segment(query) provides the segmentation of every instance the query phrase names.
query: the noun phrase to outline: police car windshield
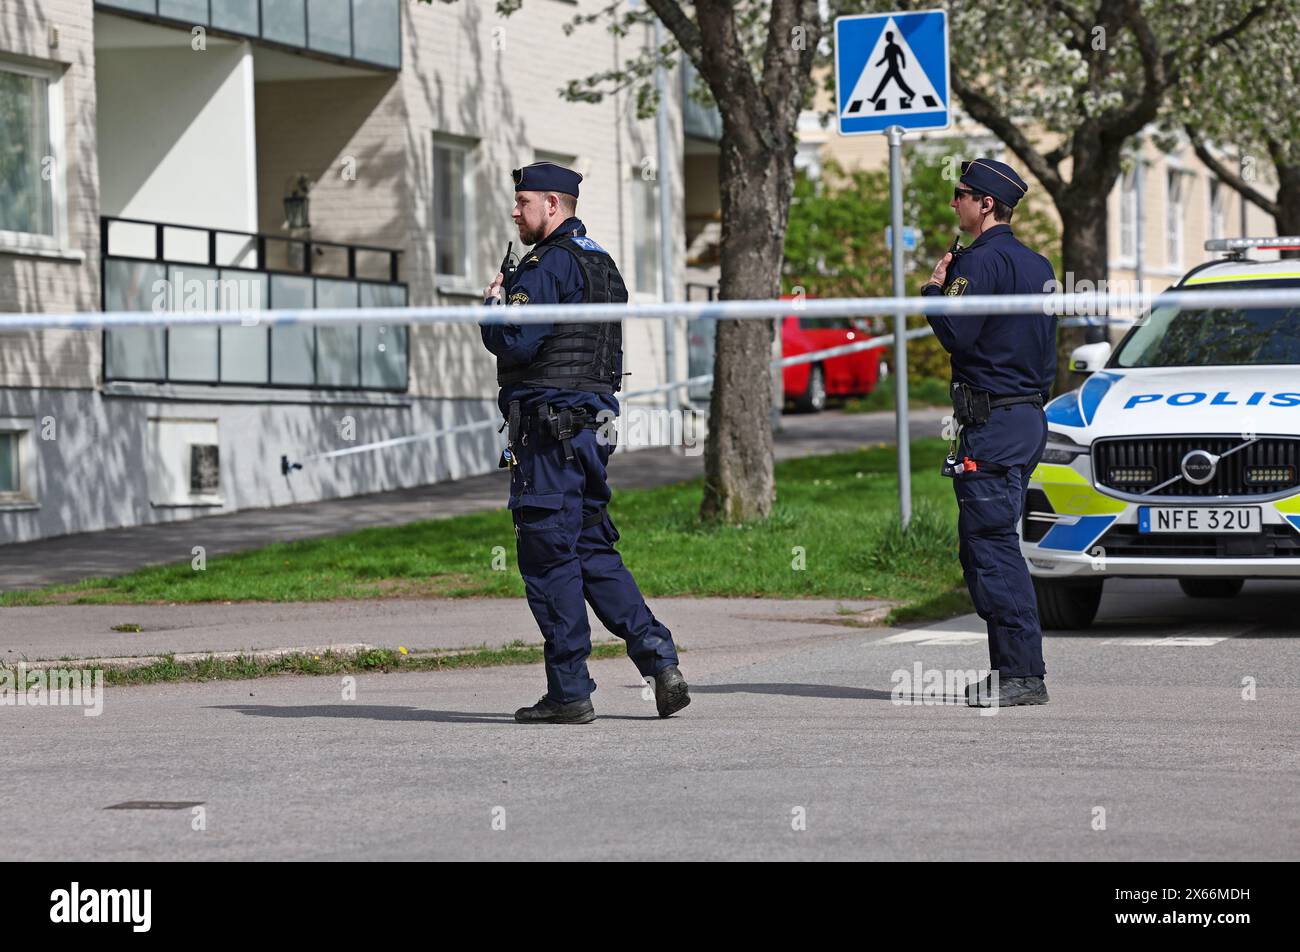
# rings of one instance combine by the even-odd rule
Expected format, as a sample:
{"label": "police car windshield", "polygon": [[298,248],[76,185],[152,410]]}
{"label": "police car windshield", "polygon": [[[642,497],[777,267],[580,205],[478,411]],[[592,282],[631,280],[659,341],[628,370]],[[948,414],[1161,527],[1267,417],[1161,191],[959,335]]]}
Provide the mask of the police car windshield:
{"label": "police car windshield", "polygon": [[[1134,327],[1122,341],[1110,366],[1129,368],[1230,365],[1300,364],[1300,305],[1284,308],[1236,308],[1184,309],[1160,305],[1158,298],[1146,321]],[[1227,290],[1288,287],[1300,288],[1300,281],[1256,281],[1213,284],[1213,290]]]}

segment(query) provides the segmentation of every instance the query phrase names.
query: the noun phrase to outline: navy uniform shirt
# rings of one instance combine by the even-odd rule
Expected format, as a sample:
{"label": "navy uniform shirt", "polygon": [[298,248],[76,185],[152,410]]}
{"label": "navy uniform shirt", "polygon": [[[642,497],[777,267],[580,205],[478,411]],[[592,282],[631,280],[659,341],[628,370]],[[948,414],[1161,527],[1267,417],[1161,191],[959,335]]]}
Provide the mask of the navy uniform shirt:
{"label": "navy uniform shirt", "polygon": [[[952,381],[965,383],[1000,396],[1042,393],[1046,401],[1056,374],[1056,317],[1045,313],[973,315],[957,314],[928,317],[929,321],[943,347],[951,354]],[[922,291],[922,295],[1048,294],[1055,276],[1049,261],[1016,240],[1008,224],[999,224],[986,230],[950,265],[945,289],[929,284]]]}
{"label": "navy uniform shirt", "polygon": [[[531,251],[523,256],[506,299],[507,305],[581,303],[584,297],[585,280],[575,257],[564,250],[553,250],[538,259]],[[502,388],[498,401],[502,414],[507,415],[510,401],[519,398],[524,414],[545,403],[557,408],[584,407],[595,416],[604,409],[617,416],[619,407],[616,395],[514,384]],[[485,323],[480,325],[483,343],[506,369],[528,364],[535,357],[544,339],[554,330],[551,324],[517,325],[498,323]],[[551,235],[586,236],[585,226],[577,217],[566,219]],[[621,357],[616,370],[622,372]]]}

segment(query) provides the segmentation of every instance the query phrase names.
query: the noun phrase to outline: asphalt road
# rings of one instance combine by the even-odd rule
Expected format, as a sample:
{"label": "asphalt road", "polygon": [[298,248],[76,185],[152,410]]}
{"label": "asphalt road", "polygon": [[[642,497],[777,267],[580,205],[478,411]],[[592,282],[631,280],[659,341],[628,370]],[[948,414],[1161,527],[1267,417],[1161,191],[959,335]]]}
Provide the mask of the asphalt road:
{"label": "asphalt road", "polygon": [[[988,660],[977,618],[907,630],[847,628],[834,603],[740,601],[706,606],[662,599],[652,606],[679,634],[695,703],[676,718],[659,720],[627,660],[595,662],[597,722],[583,727],[520,727],[509,713],[544,690],[541,666],[358,677],[355,700],[344,700],[339,679],[300,677],[110,689],[98,718],[71,707],[0,708],[0,753],[15,779],[0,789],[0,822],[25,836],[0,838],[0,859],[937,859],[1294,860],[1300,857],[1300,689],[1294,608],[1300,584],[1250,582],[1237,600],[1193,603],[1169,583],[1114,583],[1095,630],[1051,636],[1047,647],[1051,704],[982,715],[972,709],[894,690],[903,672],[979,669]],[[124,801],[201,802],[203,830],[191,809],[109,810]],[[407,634],[391,617],[378,635],[415,641],[421,621],[412,613]],[[445,616],[446,639],[467,642]]]}

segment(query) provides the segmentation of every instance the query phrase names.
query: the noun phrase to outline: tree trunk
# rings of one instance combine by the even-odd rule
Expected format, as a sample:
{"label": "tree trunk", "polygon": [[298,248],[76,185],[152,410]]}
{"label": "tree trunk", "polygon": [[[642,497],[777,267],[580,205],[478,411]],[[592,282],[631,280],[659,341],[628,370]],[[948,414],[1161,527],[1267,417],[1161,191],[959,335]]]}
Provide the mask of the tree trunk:
{"label": "tree trunk", "polygon": [[[705,453],[705,487],[700,511],[703,519],[737,523],[769,516],[775,499],[771,413],[773,398],[770,364],[774,322],[749,319],[718,321],[708,435]],[[722,221],[720,298],[773,300],[779,295],[784,236],[793,184],[793,159],[778,150],[745,150],[726,129],[721,142],[720,192]]]}
{"label": "tree trunk", "polygon": [[[1276,164],[1275,168],[1278,179],[1275,220],[1276,232],[1278,236],[1300,236],[1300,165]],[[1280,256],[1290,258],[1300,258],[1300,251],[1282,251]]]}
{"label": "tree trunk", "polygon": [[[1100,282],[1108,279],[1108,226],[1107,201],[1109,186],[1102,183],[1075,180],[1065,191],[1064,200],[1057,205],[1062,221],[1062,274],[1057,276],[1066,293],[1076,289],[1080,282],[1090,282],[1092,290],[1100,290]],[[1059,394],[1078,387],[1081,380],[1067,368],[1070,351],[1083,344],[1107,339],[1106,325],[1095,327],[1062,327],[1058,335],[1058,355],[1055,393]]]}

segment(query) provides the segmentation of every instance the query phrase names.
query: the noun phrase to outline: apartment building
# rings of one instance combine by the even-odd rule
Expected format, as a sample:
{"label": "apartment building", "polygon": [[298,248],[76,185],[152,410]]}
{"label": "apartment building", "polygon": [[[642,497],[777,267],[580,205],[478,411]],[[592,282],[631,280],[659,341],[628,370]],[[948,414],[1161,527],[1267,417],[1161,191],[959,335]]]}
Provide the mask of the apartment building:
{"label": "apartment building", "polygon": [[[0,310],[28,312],[470,304],[478,301],[514,233],[509,169],[543,158],[574,166],[585,174],[578,214],[620,265],[635,300],[659,300],[665,265],[683,288],[686,202],[716,201],[717,128],[704,114],[684,124],[680,68],[667,103],[669,168],[658,174],[656,122],[638,121],[628,93],[593,104],[564,102],[557,92],[566,82],[623,63],[650,35],[612,36],[598,24],[565,33],[565,23],[603,8],[602,0],[535,0],[503,20],[488,2],[422,3],[411,0],[6,0],[0,8]],[[417,486],[495,469],[498,434],[488,428],[323,460],[314,455],[495,417],[494,367],[474,327],[420,324],[267,328],[249,320],[242,325],[0,334],[0,543]],[[668,380],[663,323],[631,322],[624,328],[628,391]],[[673,221],[660,221],[658,189],[668,180]],[[675,252],[661,262],[659,229],[669,228]],[[686,369],[684,327],[677,369]],[[304,464],[284,473],[281,457]]]}

